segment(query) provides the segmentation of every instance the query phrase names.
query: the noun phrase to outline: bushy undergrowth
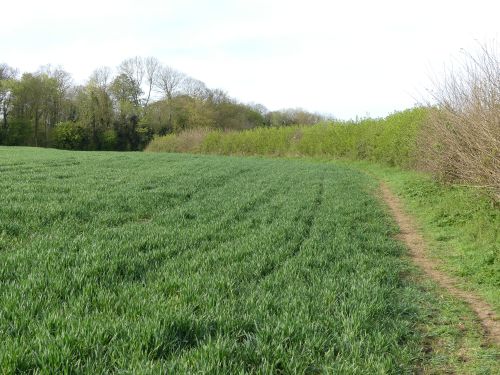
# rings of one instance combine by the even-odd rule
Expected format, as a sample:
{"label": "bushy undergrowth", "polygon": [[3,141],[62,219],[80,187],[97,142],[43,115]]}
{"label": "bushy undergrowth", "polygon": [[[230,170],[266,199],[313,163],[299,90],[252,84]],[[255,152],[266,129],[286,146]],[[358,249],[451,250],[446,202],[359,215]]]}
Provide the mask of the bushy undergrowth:
{"label": "bushy undergrowth", "polygon": [[190,129],[178,134],[170,134],[155,138],[154,142],[152,142],[147,146],[147,150],[153,152],[160,152],[164,151],[175,152],[196,152],[200,151],[200,146],[204,139],[212,130],[201,128]]}
{"label": "bushy undergrowth", "polygon": [[432,110],[428,120],[425,124],[419,147],[421,154],[418,161],[424,168],[444,181],[466,183],[483,187],[492,190],[498,201],[500,194],[500,47],[484,45],[476,55],[466,53],[459,67],[449,71],[441,81],[436,83],[436,88],[433,92],[437,107]]}
{"label": "bushy undergrowth", "polygon": [[170,135],[154,139],[146,151],[154,151],[204,153],[243,155],[301,156],[326,156],[349,159],[378,161],[393,166],[409,167],[415,164],[416,142],[421,125],[427,113],[426,108],[415,108],[393,114],[384,119],[366,119],[359,123],[349,122],[326,123],[312,126],[300,126],[265,128],[259,128],[238,132],[206,131],[193,131],[177,135]]}

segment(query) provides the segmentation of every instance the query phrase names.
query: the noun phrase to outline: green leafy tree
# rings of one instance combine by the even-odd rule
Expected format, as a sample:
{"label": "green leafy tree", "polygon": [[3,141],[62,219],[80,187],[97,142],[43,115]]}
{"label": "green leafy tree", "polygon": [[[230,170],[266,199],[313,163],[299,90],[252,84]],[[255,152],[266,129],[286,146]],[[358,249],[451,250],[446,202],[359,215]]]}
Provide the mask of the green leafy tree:
{"label": "green leafy tree", "polygon": [[15,116],[19,119],[28,119],[33,125],[34,146],[39,146],[40,138],[40,127],[44,124],[45,134],[45,146],[48,146],[48,138],[49,128],[51,124],[51,115],[54,110],[54,103],[58,94],[58,84],[56,79],[51,77],[44,73],[25,73],[17,84],[14,85],[13,89]]}
{"label": "green leafy tree", "polygon": [[7,136],[9,125],[8,118],[12,108],[12,101],[13,97],[12,93],[12,89],[15,84],[15,79],[17,75],[17,71],[6,64],[0,64],[0,116],[1,120],[0,137],[0,144],[4,143],[4,141]]}
{"label": "green leafy tree", "polygon": [[90,130],[90,147],[94,149],[101,149],[102,145],[102,135],[104,132],[112,127],[114,118],[113,104],[110,96],[104,88],[98,86],[92,81],[80,90],[77,96],[78,118],[78,122],[83,126]]}

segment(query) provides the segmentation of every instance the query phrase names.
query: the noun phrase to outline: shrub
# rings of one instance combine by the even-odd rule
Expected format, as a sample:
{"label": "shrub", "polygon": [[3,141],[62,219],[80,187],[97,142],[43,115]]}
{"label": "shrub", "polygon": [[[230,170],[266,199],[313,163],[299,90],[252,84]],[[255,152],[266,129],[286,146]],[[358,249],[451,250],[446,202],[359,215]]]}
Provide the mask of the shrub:
{"label": "shrub", "polygon": [[116,132],[112,129],[107,129],[102,133],[101,140],[102,149],[108,151],[115,150],[116,148],[117,140],[117,136]]}
{"label": "shrub", "polygon": [[84,149],[88,146],[90,137],[87,128],[77,123],[69,122],[61,122],[55,126],[52,135],[53,139],[54,147],[63,149],[76,150],[80,150]]}
{"label": "shrub", "polygon": [[138,148],[141,150],[145,149],[154,137],[154,131],[151,127],[147,126],[139,126],[136,131],[139,141],[139,143]]}
{"label": "shrub", "polygon": [[146,147],[145,151],[152,152],[199,152],[202,142],[209,133],[209,129],[198,128],[200,129],[190,129],[176,135],[172,134],[154,138],[152,142]]}
{"label": "shrub", "polygon": [[500,60],[497,49],[493,46],[483,45],[477,55],[465,54],[460,67],[453,71],[448,71],[443,80],[437,83],[433,96],[437,103],[424,127],[420,141],[420,166],[444,181],[465,183],[488,188],[493,192],[497,199],[500,198]]}
{"label": "shrub", "polygon": [[7,129],[0,129],[1,134],[1,140],[0,144],[15,146],[24,145],[29,145],[31,139],[33,135],[33,130],[30,121],[21,119],[14,119],[9,121]]}
{"label": "shrub", "polygon": [[191,152],[213,153],[218,154],[286,156],[313,156],[370,160],[384,163],[393,166],[409,167],[415,164],[415,151],[416,139],[428,110],[424,108],[416,108],[393,114],[384,119],[367,119],[358,124],[353,122],[343,122],[325,123],[309,126],[297,126],[262,128],[256,128],[244,131],[224,131],[191,130],[179,134],[155,138],[148,148],[148,151]]}

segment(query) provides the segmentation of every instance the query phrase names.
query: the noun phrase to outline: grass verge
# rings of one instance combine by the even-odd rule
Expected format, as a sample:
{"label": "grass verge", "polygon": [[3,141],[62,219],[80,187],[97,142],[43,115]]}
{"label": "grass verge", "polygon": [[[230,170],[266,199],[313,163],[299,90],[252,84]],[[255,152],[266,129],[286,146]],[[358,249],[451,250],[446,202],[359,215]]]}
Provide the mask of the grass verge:
{"label": "grass verge", "polygon": [[466,290],[473,291],[482,296],[500,316],[500,211],[493,201],[480,191],[470,187],[439,184],[424,174],[366,162],[339,162],[338,164],[357,168],[387,182],[395,194],[401,198],[408,212],[415,217],[429,245],[428,254],[441,264],[441,269],[461,281],[460,287]]}
{"label": "grass verge", "polygon": [[[459,287],[479,295],[492,306],[496,313],[500,316],[500,251],[498,236],[500,225],[500,212],[491,199],[480,191],[464,186],[443,185],[431,179],[428,175],[364,161],[335,161],[334,164],[358,169],[386,182],[394,193],[401,199],[408,213],[415,218],[428,244],[427,254],[436,261],[442,271],[454,276],[459,282]],[[450,295],[422,275],[414,281],[427,295],[420,303],[427,315],[427,320],[420,328],[425,335],[426,353],[419,367],[423,373],[438,374],[446,373],[467,374],[496,374],[500,360],[500,349],[491,343],[487,343],[482,335],[482,329],[475,315],[466,303]]]}

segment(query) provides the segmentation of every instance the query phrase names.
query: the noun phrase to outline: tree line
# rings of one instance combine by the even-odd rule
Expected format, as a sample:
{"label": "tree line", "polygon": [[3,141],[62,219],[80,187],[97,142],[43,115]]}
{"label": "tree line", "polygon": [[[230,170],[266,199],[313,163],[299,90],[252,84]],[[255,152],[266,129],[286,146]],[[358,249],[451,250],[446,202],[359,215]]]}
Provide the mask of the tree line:
{"label": "tree line", "polygon": [[221,90],[208,88],[204,83],[162,63],[154,57],[136,57],[124,60],[116,69],[105,67],[96,69],[84,85],[76,85],[69,73],[60,68],[45,66],[34,72],[20,75],[18,70],[4,63],[0,65],[0,145],[24,145],[83,150],[142,150],[154,136],[180,132],[194,128],[240,130],[263,126],[284,126],[294,124],[313,124],[323,120],[322,116],[299,109],[268,111],[263,105],[240,103]]}

